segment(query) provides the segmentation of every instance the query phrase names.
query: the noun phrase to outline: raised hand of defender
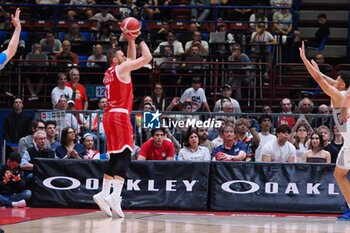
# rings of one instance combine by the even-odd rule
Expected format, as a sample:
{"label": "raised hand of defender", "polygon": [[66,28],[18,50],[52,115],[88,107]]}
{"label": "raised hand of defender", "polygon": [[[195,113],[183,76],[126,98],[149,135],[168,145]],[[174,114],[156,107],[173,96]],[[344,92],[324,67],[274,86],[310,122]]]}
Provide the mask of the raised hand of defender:
{"label": "raised hand of defender", "polygon": [[19,19],[20,15],[20,10],[21,9],[17,8],[15,14],[15,15],[14,17],[12,13],[11,18],[11,22],[15,28],[19,28],[17,27],[21,28],[20,17]]}
{"label": "raised hand of defender", "polygon": [[307,60],[305,53],[305,48],[304,41],[302,41],[302,44],[300,49],[299,47],[300,56],[303,61],[304,61],[305,58]]}

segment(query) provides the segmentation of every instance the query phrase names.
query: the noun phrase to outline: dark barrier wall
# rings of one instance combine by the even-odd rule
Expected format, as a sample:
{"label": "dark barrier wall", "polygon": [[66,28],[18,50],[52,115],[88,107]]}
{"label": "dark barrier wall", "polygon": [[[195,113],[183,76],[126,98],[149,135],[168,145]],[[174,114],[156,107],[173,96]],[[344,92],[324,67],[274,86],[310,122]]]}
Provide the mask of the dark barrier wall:
{"label": "dark barrier wall", "polygon": [[261,211],[294,212],[313,212],[317,213],[324,212],[328,213],[339,212],[342,204],[344,200],[332,175],[334,167],[333,165],[299,164],[250,163],[214,162],[211,165],[211,174],[210,178],[211,184],[210,192],[211,196],[210,205],[210,210],[231,211]]}
{"label": "dark barrier wall", "polygon": [[[195,210],[207,210],[208,196],[208,183],[210,167],[210,163],[171,162],[161,161],[133,161],[129,170],[122,195],[123,199],[122,207],[128,209],[172,209]],[[38,207],[74,207],[87,208],[96,207],[92,199],[92,195],[96,194],[101,188],[102,184],[102,175],[103,167],[106,163],[105,161],[71,160],[37,159],[34,163],[34,175],[32,205]]]}
{"label": "dark barrier wall", "polygon": [[[332,176],[334,165],[304,164],[291,164],[220,162],[205,163],[199,162],[159,161],[133,161],[130,168],[123,192],[123,208],[130,209],[171,209],[194,210],[237,211],[259,211],[331,213],[340,212],[344,200]],[[102,183],[102,172],[106,161],[38,159],[34,163],[34,179],[32,204],[37,207],[73,207],[88,208],[97,207],[91,197],[100,190]]]}

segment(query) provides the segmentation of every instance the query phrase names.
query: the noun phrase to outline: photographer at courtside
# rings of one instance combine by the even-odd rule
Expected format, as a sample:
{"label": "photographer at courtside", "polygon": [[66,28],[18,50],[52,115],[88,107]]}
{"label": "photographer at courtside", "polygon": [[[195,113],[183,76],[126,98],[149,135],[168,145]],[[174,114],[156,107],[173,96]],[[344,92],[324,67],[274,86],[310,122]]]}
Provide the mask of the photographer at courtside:
{"label": "photographer at courtside", "polygon": [[24,174],[20,168],[21,157],[18,153],[12,152],[9,156],[6,163],[0,166],[0,205],[2,206],[11,207],[22,208],[26,207],[26,203],[31,197],[31,191],[25,189],[26,181],[25,183]]}

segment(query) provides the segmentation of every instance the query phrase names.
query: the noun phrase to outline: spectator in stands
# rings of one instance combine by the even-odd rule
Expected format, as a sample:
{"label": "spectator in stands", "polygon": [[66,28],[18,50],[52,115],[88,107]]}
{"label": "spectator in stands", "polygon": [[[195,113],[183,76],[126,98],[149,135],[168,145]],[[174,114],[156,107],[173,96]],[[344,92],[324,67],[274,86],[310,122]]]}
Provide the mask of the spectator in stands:
{"label": "spectator in stands", "polygon": [[322,135],[324,144],[324,150],[328,151],[331,155],[331,163],[336,163],[339,150],[334,146],[330,143],[331,135],[330,129],[326,126],[322,125],[315,130],[319,131]]}
{"label": "spectator in stands", "polygon": [[[234,108],[233,112],[238,114],[242,112],[241,111],[240,105],[238,101],[232,98],[231,97],[232,92],[231,85],[227,84],[226,84],[221,88],[221,92],[222,98],[228,98],[230,99],[232,104]],[[214,110],[212,111],[217,112],[222,111],[222,104],[221,99],[215,103]]]}
{"label": "spectator in stands", "polygon": [[61,146],[57,147],[55,151],[58,158],[65,159],[80,159],[84,158],[85,155],[86,157],[86,151],[83,145],[79,143],[76,143],[77,139],[74,128],[69,127],[67,127],[62,130],[61,135]]}
{"label": "spectator in stands", "polygon": [[269,142],[269,141],[276,140],[276,136],[272,134],[271,135],[272,121],[272,117],[269,115],[265,114],[261,116],[260,116],[258,120],[259,124],[261,128],[261,132],[258,133],[260,139],[260,143],[258,148],[256,149],[255,154],[255,161],[257,162],[261,162],[262,158],[261,149],[262,151],[263,146]]}
{"label": "spectator in stands", "polygon": [[83,156],[83,159],[90,159],[88,160],[95,159],[100,159],[100,152],[95,149],[94,140],[93,135],[89,133],[85,133],[82,140],[82,143],[86,151],[86,155]]}
{"label": "spectator in stands", "polygon": [[[184,69],[185,69],[186,72],[192,74],[202,74],[203,72],[203,67],[204,69],[202,62],[203,62],[203,58],[200,53],[200,46],[198,45],[192,45],[190,49],[185,53],[184,61],[185,62],[181,64],[181,68]],[[192,62],[197,62],[195,63],[190,63]]]}
{"label": "spectator in stands", "polygon": [[151,111],[155,111],[156,109],[155,105],[153,104],[153,100],[151,96],[144,96],[142,100],[142,105],[140,106],[142,106],[147,103],[151,105],[152,106]]}
{"label": "spectator in stands", "polygon": [[[0,18],[5,19],[1,21],[3,22],[0,22],[0,29],[3,30],[7,30],[11,29],[11,22],[10,13],[8,13],[1,5],[0,8]],[[5,2],[5,0],[1,0],[3,1],[0,1],[1,4],[4,4]]]}
{"label": "spectator in stands", "polygon": [[[201,10],[199,18],[198,15],[198,8],[192,8],[191,9],[191,18],[193,21],[197,21],[199,22],[203,21],[207,19],[210,13],[210,8],[199,8]],[[209,0],[191,0],[190,4],[192,5],[190,6],[201,6],[203,7],[211,5]]]}
{"label": "spectator in stands", "polygon": [[112,34],[111,28],[109,24],[109,23],[105,22],[107,23],[101,23],[101,24],[98,31],[94,36],[94,40],[100,42],[109,42]]}
{"label": "spectator in stands", "polygon": [[272,110],[271,106],[267,105],[264,105],[262,108],[262,113],[265,114],[269,114],[273,113]]}
{"label": "spectator in stands", "polygon": [[256,128],[252,125],[249,119],[241,118],[240,118],[236,121],[234,129],[235,133],[235,137],[236,141],[239,141],[246,145],[246,156],[245,161],[255,161],[255,152],[258,147],[260,143],[260,138]]}
{"label": "spectator in stands", "polygon": [[[32,17],[34,18],[41,19],[45,19],[52,18],[53,16],[52,12],[54,12],[54,11],[53,7],[47,6],[34,6],[36,7],[32,7],[33,13]],[[35,3],[39,5],[53,5],[60,4],[60,0],[35,0]],[[34,1],[30,1],[33,2],[34,4]]]}
{"label": "spectator in stands", "polygon": [[[328,23],[327,22],[327,18],[326,14],[319,14],[317,17],[318,22],[319,26],[318,30],[316,32],[314,37],[308,40],[304,40],[305,44],[305,47],[319,47],[326,36],[327,38],[330,34],[330,27]],[[301,41],[300,37],[300,32],[296,31],[295,32],[295,38],[296,42],[300,42]],[[301,46],[297,46],[301,43],[295,45],[299,48]]]}
{"label": "spectator in stands", "polygon": [[[269,46],[273,46],[278,44],[276,40],[271,33],[265,30],[265,24],[263,23],[258,23],[256,27],[256,31],[252,33],[251,37],[250,44],[252,44],[251,55],[252,61],[257,62],[266,62],[270,64],[273,63],[273,57],[271,52],[270,51]],[[264,85],[268,85],[268,70],[265,64],[262,68],[262,71],[264,75]]]}
{"label": "spectator in stands", "polygon": [[215,148],[213,142],[211,142],[208,138],[208,128],[206,127],[197,127],[196,131],[198,135],[199,139],[199,145],[208,148],[210,153],[211,154]]}
{"label": "spectator in stands", "polygon": [[201,56],[207,56],[209,53],[209,45],[207,41],[203,40],[202,41],[202,36],[200,32],[198,31],[197,31],[193,33],[193,37],[191,41],[186,42],[185,49],[185,53],[188,53],[192,46],[195,45],[199,46],[200,50],[199,52]]}
{"label": "spectator in stands", "polygon": [[67,81],[67,77],[65,73],[61,72],[57,74],[57,81],[58,85],[51,91],[51,98],[53,106],[53,108],[55,108],[61,96],[65,96],[67,99],[71,99],[73,95],[73,91],[71,87],[67,86],[66,87]]}
{"label": "spectator in stands", "polygon": [[[273,32],[277,34],[279,34],[283,36],[289,36],[292,30],[292,19],[293,17],[291,13],[290,14],[290,9],[285,8],[287,9],[282,9],[273,13],[273,23],[274,21],[273,28]],[[280,6],[283,7],[288,7],[288,4],[286,0],[283,0],[280,2]],[[285,39],[282,39],[282,43],[283,41]]]}
{"label": "spectator in stands", "polygon": [[314,107],[314,103],[307,97],[306,97],[299,101],[298,105],[297,112],[300,113],[299,118],[303,118],[310,122],[312,121],[313,116],[309,115],[312,114]]}
{"label": "spectator in stands", "polygon": [[85,88],[82,84],[79,83],[80,79],[80,73],[78,69],[74,68],[69,71],[69,77],[70,81],[66,84],[67,86],[72,88],[73,92],[73,94],[72,99],[75,101],[76,105],[76,110],[88,110],[88,99]]}
{"label": "spectator in stands", "polygon": [[[62,127],[68,126],[73,128],[76,132],[80,133],[80,128],[77,119],[72,113],[67,113],[66,111],[65,118],[65,125],[61,125],[59,129],[60,132],[62,129]],[[59,99],[58,103],[57,103],[55,108],[56,110],[67,111],[68,109],[68,101],[66,97],[65,96],[61,96]],[[74,101],[73,102],[75,105]]]}
{"label": "spectator in stands", "polygon": [[4,141],[6,139],[6,155],[12,152],[17,152],[19,140],[27,135],[31,134],[31,129],[30,125],[32,120],[32,117],[23,112],[23,106],[24,108],[23,101],[19,98],[15,98],[12,105],[13,109],[5,118],[4,120],[2,133]]}
{"label": "spectator in stands", "polygon": [[298,106],[298,112],[304,115],[311,114],[313,112],[314,104],[309,98],[306,97],[304,98],[303,99],[299,101]]}
{"label": "spectator in stands", "polygon": [[209,161],[211,160],[211,156],[208,148],[203,146],[199,146],[199,136],[197,132],[192,130],[188,132],[184,141],[184,146],[179,152],[178,160],[191,161]]}
{"label": "spectator in stands", "polygon": [[36,158],[55,158],[55,153],[51,148],[47,148],[47,144],[48,142],[46,133],[47,132],[39,130],[41,131],[36,131],[33,136],[34,142],[34,146],[27,148],[24,153],[22,157],[20,167],[21,165],[21,169],[25,171],[26,179],[27,184],[31,182],[33,177],[33,160]]}
{"label": "spectator in stands", "polygon": [[286,125],[293,128],[296,122],[296,117],[292,116],[286,116],[292,114],[293,103],[292,103],[291,99],[287,98],[285,98],[280,102],[280,106],[282,110],[281,115],[283,115],[278,118],[278,125]]}
{"label": "spectator in stands", "polygon": [[155,7],[159,5],[167,6],[171,4],[172,2],[172,0],[150,0],[148,1],[140,1],[142,2],[142,6],[141,4],[143,10],[142,13],[142,17],[147,20],[158,20],[163,17],[168,17],[171,15],[171,11],[166,9],[167,8],[162,8],[162,13],[159,8],[149,8],[149,6],[153,6]]}
{"label": "spectator in stands", "polygon": [[22,208],[26,207],[26,201],[29,201],[32,195],[30,190],[25,189],[25,178],[23,173],[20,168],[21,158],[18,153],[12,152],[7,160],[5,164],[0,165],[0,205],[3,206],[9,207]]}
{"label": "spectator in stands", "polygon": [[181,42],[179,42],[176,38],[175,32],[169,31],[167,35],[167,41],[161,42],[154,52],[154,55],[160,55],[161,53],[161,47],[166,46],[171,46],[173,51],[173,54],[176,56],[182,55],[184,52],[183,46],[182,46]]}
{"label": "spectator in stands", "polygon": [[329,152],[323,149],[324,145],[323,138],[321,133],[316,131],[317,132],[313,132],[310,136],[311,140],[310,145],[310,149],[304,152],[302,156],[302,162],[305,163],[325,163],[330,164],[331,162],[331,156]]}
{"label": "spectator in stands", "polygon": [[[33,120],[31,124],[32,134],[28,135],[23,137],[19,140],[18,151],[22,158],[27,149],[34,146],[34,138],[33,136],[35,132],[40,131],[45,131],[45,123],[41,120]],[[46,147],[46,148],[50,148],[50,144],[47,140]]]}
{"label": "spectator in stands", "polygon": [[138,7],[135,5],[133,0],[125,0],[120,2],[118,1],[116,1],[117,5],[119,5],[119,12],[121,22],[124,18],[131,17],[133,16],[133,9]]}
{"label": "spectator in stands", "polygon": [[213,142],[214,148],[215,148],[220,145],[222,145],[223,141],[223,128],[227,125],[225,124],[233,126],[234,125],[230,122],[226,123],[224,119],[216,119],[217,121],[221,121],[221,127],[217,128],[213,128],[215,129],[209,131],[208,136],[209,139],[212,139],[212,144]]}
{"label": "spectator in stands", "polygon": [[245,144],[240,141],[236,141],[235,139],[235,135],[234,128],[232,125],[226,125],[223,129],[223,144],[215,148],[212,154],[213,160],[220,161],[242,161],[246,158],[246,154],[247,148]]}
{"label": "spectator in stands", "polygon": [[55,60],[59,61],[57,63],[58,66],[65,66],[68,64],[70,64],[66,61],[70,61],[71,64],[76,65],[78,65],[79,61],[78,56],[77,54],[71,51],[71,42],[67,40],[64,40],[62,43],[62,48],[63,48],[62,52],[56,54],[55,56]]}
{"label": "spectator in stands", "polygon": [[216,43],[218,42],[212,43],[210,45],[210,51],[211,49],[210,55],[212,55],[216,58],[223,61],[227,61],[226,58],[230,55],[231,51],[231,45],[232,43],[236,43],[236,41],[233,33],[228,32],[227,26],[226,24],[222,22],[223,23],[218,23],[217,29],[218,27],[218,32],[225,32],[225,42],[223,43]]}
{"label": "spectator in stands", "polygon": [[69,28],[69,30],[64,36],[64,40],[73,41],[85,41],[85,37],[83,35],[80,31],[79,25],[77,23],[73,23]]}
{"label": "spectator in stands", "polygon": [[192,82],[192,87],[185,90],[183,94],[180,99],[180,102],[184,104],[185,100],[190,99],[192,102],[192,111],[194,112],[201,111],[204,107],[207,112],[211,112],[209,105],[208,105],[204,90],[201,86],[201,78],[199,77],[193,77]]}
{"label": "spectator in stands", "polygon": [[170,104],[168,99],[165,96],[164,91],[164,87],[161,83],[157,82],[154,86],[152,97],[152,101],[155,107],[155,109],[162,111],[166,111],[166,109],[169,105]]}
{"label": "spectator in stands", "polygon": [[193,22],[190,22],[188,26],[187,31],[182,31],[178,37],[178,41],[180,41],[181,42],[184,47],[186,43],[187,42],[193,39],[193,33],[196,31],[198,31],[198,28],[197,23]]}
{"label": "spectator in stands", "polygon": [[114,34],[110,34],[109,40],[108,42],[110,43],[106,44],[103,44],[103,49],[105,54],[108,54],[108,52],[110,49],[119,47],[119,45],[118,36]]}
{"label": "spectator in stands", "polygon": [[107,66],[107,59],[106,55],[103,54],[103,48],[101,44],[96,44],[93,48],[93,54],[88,57],[87,67],[100,67]]}
{"label": "spectator in stands", "polygon": [[114,22],[114,23],[116,22],[116,18],[110,13],[108,13],[109,8],[102,8],[101,7],[100,12],[96,13],[93,17],[90,18],[90,20],[97,20],[98,22],[98,29],[100,29],[104,23],[107,23],[107,24],[109,28],[109,24],[108,23],[111,22],[111,23]]}
{"label": "spectator in stands", "polygon": [[[259,23],[264,23],[266,30],[268,27],[268,18],[266,17],[266,13],[264,8],[257,8],[255,9],[254,10],[252,15],[251,13],[249,20],[250,22],[249,27],[250,25],[250,30],[254,32],[255,30],[256,32],[256,24]],[[261,5],[260,4],[256,5],[261,7]]]}
{"label": "spectator in stands", "polygon": [[228,57],[228,61],[230,61],[236,63],[244,63],[240,65],[236,64],[228,65],[230,78],[232,87],[235,91],[235,98],[238,99],[242,97],[242,84],[245,88],[246,87],[250,85],[252,81],[251,74],[251,70],[253,69],[253,65],[248,64],[251,62],[250,59],[247,54],[241,52],[241,46],[238,44],[233,44],[231,51],[231,55]]}
{"label": "spectator in stands", "polygon": [[296,123],[292,129],[289,140],[295,147],[296,149],[296,162],[302,162],[302,157],[305,151],[309,150],[310,142],[309,135],[314,132],[313,131],[313,130],[309,124],[308,121],[303,118],[299,118]]}
{"label": "spectator in stands", "polygon": [[103,97],[99,99],[98,107],[97,111],[102,111],[99,113],[95,112],[90,114],[86,119],[86,123],[84,125],[85,129],[88,130],[93,137],[96,143],[99,137],[100,143],[100,152],[105,151],[106,141],[106,137],[104,129],[102,120],[103,118],[103,113],[107,105],[107,98]]}
{"label": "spectator in stands", "polygon": [[47,55],[53,54],[57,54],[61,52],[62,50],[62,44],[60,40],[55,38],[54,35],[55,34],[51,31],[47,31],[46,34],[45,38],[41,39],[40,42],[43,48],[43,52],[49,54]]}
{"label": "spectator in stands", "polygon": [[[249,18],[252,13],[253,10],[248,8],[234,8],[230,14],[228,18],[229,20],[244,21],[249,21]],[[233,0],[235,1],[230,1],[231,4],[237,6],[243,6],[241,7],[255,5],[257,4],[251,0]],[[224,17],[223,19],[225,19]]]}
{"label": "spectator in stands", "polygon": [[220,118],[225,120],[225,122],[234,124],[236,122],[236,118],[235,117],[232,113],[234,112],[234,107],[230,101],[223,101],[222,106],[222,111],[219,112],[221,112],[225,114],[226,115],[216,115],[217,118]]}
{"label": "spectator in stands", "polygon": [[[68,21],[69,20],[84,19],[88,19],[92,17],[93,16],[93,12],[91,8],[81,7],[76,7],[71,9],[67,12]],[[97,3],[93,0],[70,0],[69,5],[78,5],[76,6],[83,5],[93,5]],[[68,40],[70,40],[69,38]]]}
{"label": "spectator in stands", "polygon": [[[293,3],[293,0],[270,0],[270,6],[273,7],[282,7],[281,4],[282,2],[286,2],[287,3],[286,7],[292,7]],[[278,11],[278,9],[273,10],[276,11]]]}
{"label": "spectator in stands", "polygon": [[165,140],[165,129],[163,128],[156,128],[151,131],[152,138],[142,144],[140,154],[139,152],[138,160],[174,160],[174,145],[171,141]]}
{"label": "spectator in stands", "polygon": [[325,104],[321,104],[318,108],[318,110],[317,114],[321,114],[324,116],[318,117],[314,117],[311,121],[311,126],[314,128],[316,128],[322,125],[324,125],[328,127],[328,128],[332,128],[331,127],[334,123],[333,118],[329,115],[331,114],[330,107]]}
{"label": "spectator in stands", "polygon": [[49,140],[51,150],[55,151],[56,148],[61,145],[56,139],[57,137],[58,136],[56,131],[57,123],[58,122],[50,120],[45,122],[46,128],[46,133],[48,142]]}
{"label": "spectator in stands", "polygon": [[163,41],[167,40],[167,35],[169,31],[170,28],[169,23],[167,20],[162,20],[161,24],[161,28],[155,33],[152,36],[152,38],[153,42],[157,42],[159,43]]}
{"label": "spectator in stands", "polygon": [[331,145],[335,147],[340,151],[340,150],[342,147],[344,143],[344,139],[340,132],[340,131],[336,125],[334,123],[333,132],[333,139],[331,143]]}
{"label": "spectator in stands", "polygon": [[[42,73],[46,71],[46,67],[49,65],[48,58],[47,54],[43,53],[42,50],[42,45],[38,43],[34,43],[32,46],[32,51],[26,55],[26,61],[28,61],[28,66],[34,68],[34,70],[30,70],[33,72],[40,73]],[[43,86],[43,79],[44,79],[42,75],[41,74],[39,78],[35,73],[34,77],[29,74],[25,77],[26,85],[30,93],[31,97],[28,98],[29,101],[35,101],[39,99],[38,95],[41,90]],[[33,79],[39,79],[39,81],[34,85],[32,84],[31,79],[35,78]],[[36,63],[35,60],[39,60]]]}
{"label": "spectator in stands", "polygon": [[288,125],[282,125],[278,127],[277,126],[276,132],[277,136],[276,140],[270,141],[262,147],[262,162],[274,162],[283,163],[287,162],[292,163],[296,162],[296,150],[293,144],[292,144],[288,141],[291,131]]}
{"label": "spectator in stands", "polygon": [[[173,54],[173,51],[171,46],[165,45],[163,48],[163,53],[159,54],[162,57],[154,57],[154,64],[160,67],[161,72],[163,72],[171,74],[176,74],[177,72],[178,64],[174,63],[176,62],[176,58]],[[169,80],[167,80],[167,84],[170,84],[174,82],[169,82]]]}

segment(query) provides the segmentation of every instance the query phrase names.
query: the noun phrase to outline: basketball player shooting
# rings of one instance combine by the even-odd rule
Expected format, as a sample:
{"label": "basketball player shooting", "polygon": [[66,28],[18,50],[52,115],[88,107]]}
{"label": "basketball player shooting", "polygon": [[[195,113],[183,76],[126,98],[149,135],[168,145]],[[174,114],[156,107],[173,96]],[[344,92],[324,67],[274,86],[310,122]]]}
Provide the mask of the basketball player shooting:
{"label": "basketball player shooting", "polygon": [[[125,19],[121,24],[123,35],[128,41],[127,58],[120,49],[114,49],[108,53],[108,59],[110,66],[105,73],[103,81],[106,87],[107,106],[104,113],[103,122],[107,140],[107,152],[110,158],[104,173],[102,187],[102,191],[92,197],[103,212],[111,218],[113,210],[119,217],[123,218],[124,216],[121,206],[121,193],[128,168],[131,161],[131,154],[133,146],[133,130],[130,119],[130,115],[132,110],[133,98],[133,89],[131,77],[131,71],[139,69],[152,60],[152,56],[148,47],[139,34],[140,27],[139,22],[135,19],[130,17]],[[136,59],[136,43],[141,50],[142,56]],[[110,194],[111,186],[113,186],[113,192]],[[135,31],[135,25],[139,29]]]}
{"label": "basketball player shooting", "polygon": [[350,76],[350,72],[346,71],[340,71],[336,80],[333,79],[321,73],[315,61],[311,60],[311,62],[306,58],[304,41],[302,42],[302,46],[300,49],[300,56],[308,71],[321,88],[331,99],[331,104],[333,108],[333,117],[335,122],[343,137],[344,141],[343,146],[338,155],[334,175],[336,181],[347,203],[347,207],[344,214],[336,219],[341,220],[350,220],[350,183],[346,176],[350,168],[350,122],[345,120],[349,115],[349,110],[347,101],[348,97],[347,90],[349,94]]}
{"label": "basketball player shooting", "polygon": [[16,53],[19,42],[20,35],[21,29],[21,25],[19,17],[20,17],[20,10],[21,9],[17,8],[15,14],[15,16],[11,15],[11,22],[15,29],[12,36],[10,41],[6,50],[0,53],[0,70],[4,68],[4,67],[8,62]]}

